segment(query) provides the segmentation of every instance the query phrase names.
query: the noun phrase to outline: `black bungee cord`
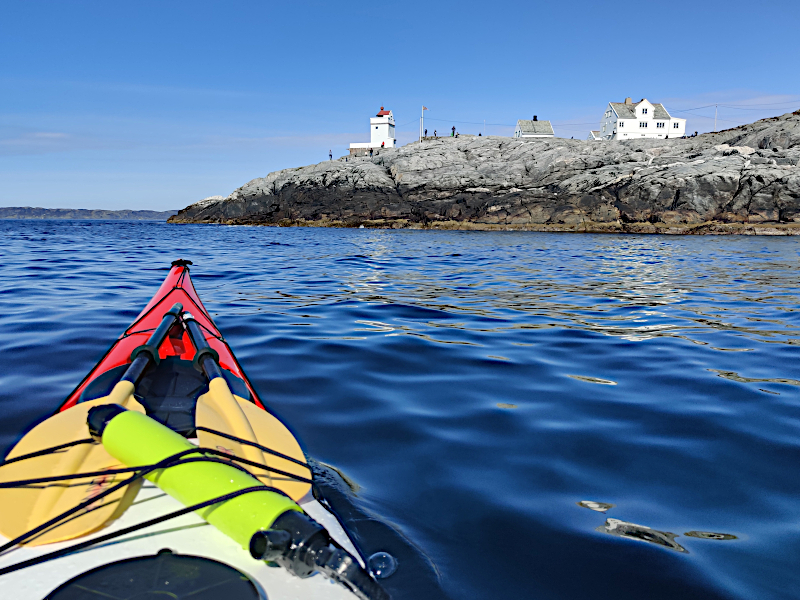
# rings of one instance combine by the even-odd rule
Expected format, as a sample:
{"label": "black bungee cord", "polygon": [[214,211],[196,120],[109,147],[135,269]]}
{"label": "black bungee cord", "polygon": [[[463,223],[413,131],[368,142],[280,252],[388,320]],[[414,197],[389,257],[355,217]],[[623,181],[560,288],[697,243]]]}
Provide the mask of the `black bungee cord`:
{"label": "black bungee cord", "polygon": [[88,540],[36,557],[0,569],[0,576],[61,557],[128,534],[201,509],[211,505],[226,501],[245,494],[260,491],[270,491],[286,495],[281,490],[267,486],[255,486],[239,490],[198,503],[141,523],[95,538]]}
{"label": "black bungee cord", "polygon": [[24,460],[54,453],[60,450],[79,445],[89,443],[96,443],[93,438],[86,438],[43,449],[38,451],[8,459],[0,463],[0,467],[16,462]]}
{"label": "black bungee cord", "polygon": [[[0,547],[0,554],[37,536],[56,527],[73,514],[96,503],[103,498],[143,477],[153,471],[195,462],[215,462],[232,466],[252,476],[257,477],[239,465],[233,464],[233,462],[246,464],[259,469],[278,474],[303,483],[314,484],[311,479],[303,477],[214,449],[198,447],[179,452],[151,465],[77,474],[8,482],[0,482],[0,488],[8,488],[23,487],[31,485],[119,473],[134,472],[133,476],[117,484],[58,515],[52,519],[24,533]],[[180,460],[185,456],[198,452],[209,456]],[[25,456],[29,458],[42,455],[43,451]],[[261,490],[270,490],[269,486],[261,486]],[[61,450],[64,445],[53,447]],[[237,438],[242,443],[248,443]],[[21,460],[26,457],[17,457]],[[213,458],[215,456],[223,458]]]}

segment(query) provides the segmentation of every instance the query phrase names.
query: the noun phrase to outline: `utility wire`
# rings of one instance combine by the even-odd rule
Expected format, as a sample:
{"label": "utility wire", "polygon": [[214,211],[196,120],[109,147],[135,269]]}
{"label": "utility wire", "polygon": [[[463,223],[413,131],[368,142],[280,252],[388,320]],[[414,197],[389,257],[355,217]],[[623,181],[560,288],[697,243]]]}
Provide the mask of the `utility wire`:
{"label": "utility wire", "polygon": [[396,125],[397,130],[398,129],[407,125],[411,123],[418,122],[419,122],[419,118],[416,118],[412,120],[400,125]]}
{"label": "utility wire", "polygon": [[[800,103],[800,99],[771,103],[765,103],[757,105],[745,104],[711,104],[698,107],[683,109],[674,109],[669,112],[676,113],[691,113],[693,117],[711,119],[715,118],[692,113],[696,111],[716,107],[729,108],[739,110],[750,110],[754,111],[765,110],[769,110],[759,107],[773,107],[781,105],[786,105],[787,109],[793,107]],[[430,117],[426,117],[426,121],[430,121],[457,124],[466,124],[505,127],[514,127],[515,125],[504,123],[493,123],[475,122],[441,119]],[[576,130],[580,129],[584,126],[593,126],[598,124],[598,122],[588,122],[584,123],[551,121],[552,125],[561,129]],[[419,123],[419,117],[395,127],[399,129],[413,123]],[[733,123],[739,122],[716,117],[718,121]]]}
{"label": "utility wire", "polygon": [[[429,117],[426,120],[451,123],[466,124],[484,125],[484,122],[471,122],[459,121],[443,119],[437,119]],[[515,125],[492,123],[485,123],[485,125],[490,126],[497,126],[512,127]]]}
{"label": "utility wire", "polygon": [[[729,108],[739,110],[761,111],[770,110],[763,108],[746,108],[730,105],[725,105],[721,104],[718,106],[725,108]],[[793,103],[786,103],[785,108],[797,107],[799,103],[800,105],[800,101]]]}

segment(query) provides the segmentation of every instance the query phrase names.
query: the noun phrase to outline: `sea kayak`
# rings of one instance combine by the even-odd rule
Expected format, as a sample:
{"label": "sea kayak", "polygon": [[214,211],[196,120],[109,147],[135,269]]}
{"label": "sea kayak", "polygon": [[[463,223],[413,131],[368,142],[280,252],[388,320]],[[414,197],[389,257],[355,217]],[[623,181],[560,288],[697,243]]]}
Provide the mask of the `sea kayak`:
{"label": "sea kayak", "polygon": [[178,260],[151,301],[53,415],[30,430],[0,463],[0,597],[62,600],[106,598],[267,598],[271,600],[315,598],[381,600],[389,598],[341,522],[315,498],[314,475],[295,436],[259,396],[196,293],[189,274],[189,261]]}

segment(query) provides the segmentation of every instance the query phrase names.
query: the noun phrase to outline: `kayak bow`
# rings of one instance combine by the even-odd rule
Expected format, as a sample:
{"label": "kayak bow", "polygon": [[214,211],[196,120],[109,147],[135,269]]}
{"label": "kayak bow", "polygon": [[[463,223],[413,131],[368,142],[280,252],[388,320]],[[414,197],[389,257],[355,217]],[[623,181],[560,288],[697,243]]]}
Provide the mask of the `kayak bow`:
{"label": "kayak bow", "polygon": [[[146,565],[172,565],[179,573],[220,573],[183,583],[184,587],[211,585],[217,598],[225,590],[242,597],[242,581],[250,581],[256,597],[280,598],[283,591],[295,597],[320,597],[319,578],[307,579],[317,571],[364,600],[388,600],[388,595],[366,569],[365,561],[338,522],[312,496],[313,475],[297,439],[260,398],[200,300],[189,277],[190,261],[176,260],[157,294],[53,415],[26,434],[0,465],[0,531],[9,541],[0,540],[0,590],[3,596],[33,597],[78,598],[78,590],[108,589],[129,580],[122,597],[172,591],[181,576],[172,574],[173,584],[134,575]],[[303,579],[306,591],[278,576],[264,561]],[[155,531],[153,527],[173,518],[180,526]],[[229,583],[231,569],[239,573],[238,583]],[[117,539],[106,553],[95,550]],[[193,560],[190,571],[180,566]],[[335,597],[327,587],[323,596]],[[205,522],[216,528],[197,527]],[[108,555],[118,560],[107,564]]]}

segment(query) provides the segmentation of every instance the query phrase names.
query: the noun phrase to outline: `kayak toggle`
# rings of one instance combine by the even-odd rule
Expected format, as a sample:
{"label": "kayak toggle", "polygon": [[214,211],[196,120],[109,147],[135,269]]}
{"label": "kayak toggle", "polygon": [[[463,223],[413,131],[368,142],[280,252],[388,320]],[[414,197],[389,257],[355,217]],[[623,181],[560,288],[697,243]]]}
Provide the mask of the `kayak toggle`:
{"label": "kayak toggle", "polygon": [[335,544],[326,530],[315,521],[303,513],[289,510],[277,518],[270,529],[256,532],[250,540],[250,553],[254,558],[277,563],[298,577],[305,578],[318,571],[330,579],[343,585],[360,598],[377,599],[389,599],[388,594],[360,565],[348,552]]}
{"label": "kayak toggle", "polygon": [[[240,465],[250,466],[250,461],[206,448],[199,448],[179,434],[144,414],[113,404],[104,404],[90,409],[87,420],[90,436],[101,443],[109,454],[128,467],[152,464],[170,464],[148,472],[143,476],[185,506],[204,505],[196,514],[248,550],[254,558],[274,562],[301,579],[318,572],[343,585],[363,600],[389,600],[389,595],[366,571],[355,558],[333,541],[328,531],[303,512],[301,507],[281,491],[263,484]],[[215,499],[238,493],[242,494],[216,503]]]}

